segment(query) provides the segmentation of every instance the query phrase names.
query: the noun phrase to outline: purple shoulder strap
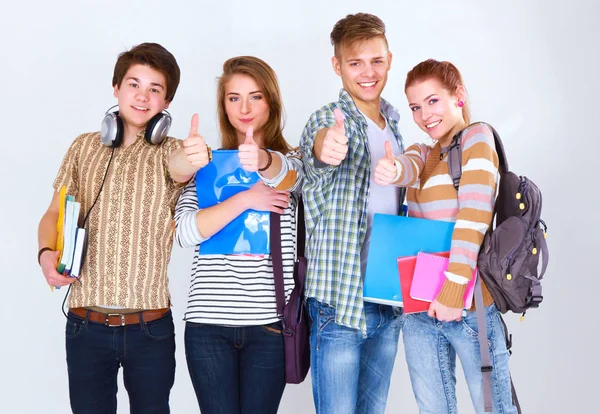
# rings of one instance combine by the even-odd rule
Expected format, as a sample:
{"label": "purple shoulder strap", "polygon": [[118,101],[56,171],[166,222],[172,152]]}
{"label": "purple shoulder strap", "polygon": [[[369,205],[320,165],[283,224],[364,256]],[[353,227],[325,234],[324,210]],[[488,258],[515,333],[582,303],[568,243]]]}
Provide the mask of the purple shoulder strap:
{"label": "purple shoulder strap", "polygon": [[[270,244],[276,299],[277,314],[282,317],[285,304],[285,293],[282,254],[281,243],[280,214],[271,212],[270,217]],[[304,257],[305,247],[304,205],[301,197],[299,197],[296,209],[297,211],[297,219],[296,223],[297,233],[296,246],[297,256],[296,260],[301,257]]]}

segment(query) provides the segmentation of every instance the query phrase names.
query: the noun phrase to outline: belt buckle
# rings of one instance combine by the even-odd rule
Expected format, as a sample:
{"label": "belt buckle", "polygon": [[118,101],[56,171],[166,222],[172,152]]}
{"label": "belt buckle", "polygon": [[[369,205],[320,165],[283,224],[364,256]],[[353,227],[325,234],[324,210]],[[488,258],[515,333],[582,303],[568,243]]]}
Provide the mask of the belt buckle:
{"label": "belt buckle", "polygon": [[[125,326],[125,314],[106,314],[105,319],[105,325],[109,327],[114,327]],[[121,323],[119,324],[110,324],[109,322],[109,318],[113,316],[120,316],[121,320]]]}

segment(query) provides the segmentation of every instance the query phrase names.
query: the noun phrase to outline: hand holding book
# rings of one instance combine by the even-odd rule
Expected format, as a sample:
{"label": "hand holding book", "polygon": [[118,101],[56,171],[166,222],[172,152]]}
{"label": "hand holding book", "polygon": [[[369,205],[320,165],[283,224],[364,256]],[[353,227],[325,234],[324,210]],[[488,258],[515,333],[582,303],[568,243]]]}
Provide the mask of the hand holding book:
{"label": "hand holding book", "polygon": [[73,196],[66,195],[66,189],[63,185],[59,192],[59,212],[57,224],[57,236],[56,249],[42,252],[40,256],[40,262],[44,275],[51,287],[51,289],[73,283],[76,280],[80,273],[85,246],[85,241],[86,233],[84,228],[78,227],[78,223],[80,208],[80,203],[76,202]]}

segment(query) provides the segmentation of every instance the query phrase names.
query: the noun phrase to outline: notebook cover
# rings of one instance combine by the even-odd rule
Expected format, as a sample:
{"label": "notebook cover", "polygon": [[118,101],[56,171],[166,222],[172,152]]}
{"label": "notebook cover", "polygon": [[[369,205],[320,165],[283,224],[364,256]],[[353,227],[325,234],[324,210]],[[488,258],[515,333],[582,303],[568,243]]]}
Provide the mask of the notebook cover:
{"label": "notebook cover", "polygon": [[[432,302],[437,296],[441,290],[446,279],[445,272],[448,268],[449,258],[434,254],[420,252],[417,254],[413,279],[410,291],[411,298],[423,301]],[[469,309],[472,303],[474,286],[477,275],[477,270],[475,269],[472,279],[468,282],[464,297],[464,305],[465,309]]]}
{"label": "notebook cover", "polygon": [[[247,190],[261,180],[257,173],[251,173],[244,170],[239,161],[237,150],[214,150],[212,161],[196,173],[196,186],[198,198],[198,205],[200,209],[210,207],[217,204],[242,191]],[[269,234],[270,230],[270,211],[258,211],[250,209],[245,211],[215,234],[199,246],[199,255],[216,254],[244,254],[257,255],[268,254],[270,250]]]}
{"label": "notebook cover", "polygon": [[380,214],[376,213],[374,216],[364,282],[363,297],[365,301],[392,304],[396,306],[403,306],[403,300],[398,273],[397,257],[416,255],[420,251],[438,252],[450,250],[452,233],[455,223],[418,218]]}
{"label": "notebook cover", "polygon": [[[429,310],[430,302],[420,300],[412,298],[410,294],[417,257],[416,255],[412,256],[399,257],[397,260],[400,283],[402,293],[404,308],[404,313],[408,314],[410,313],[425,312]],[[449,258],[449,252],[442,252],[434,254]]]}

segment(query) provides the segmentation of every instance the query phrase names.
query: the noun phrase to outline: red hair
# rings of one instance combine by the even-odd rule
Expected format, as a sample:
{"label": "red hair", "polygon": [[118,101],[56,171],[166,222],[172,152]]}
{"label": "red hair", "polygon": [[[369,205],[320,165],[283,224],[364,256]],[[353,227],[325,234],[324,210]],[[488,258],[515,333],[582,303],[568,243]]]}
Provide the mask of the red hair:
{"label": "red hair", "polygon": [[[405,83],[405,91],[416,83],[432,79],[438,80],[444,88],[452,94],[456,93],[457,89],[462,86],[466,91],[462,77],[456,66],[449,62],[445,61],[441,62],[433,59],[429,59],[420,63],[408,72]],[[462,110],[463,118],[466,124],[470,124],[471,117],[468,104],[465,98]]]}

